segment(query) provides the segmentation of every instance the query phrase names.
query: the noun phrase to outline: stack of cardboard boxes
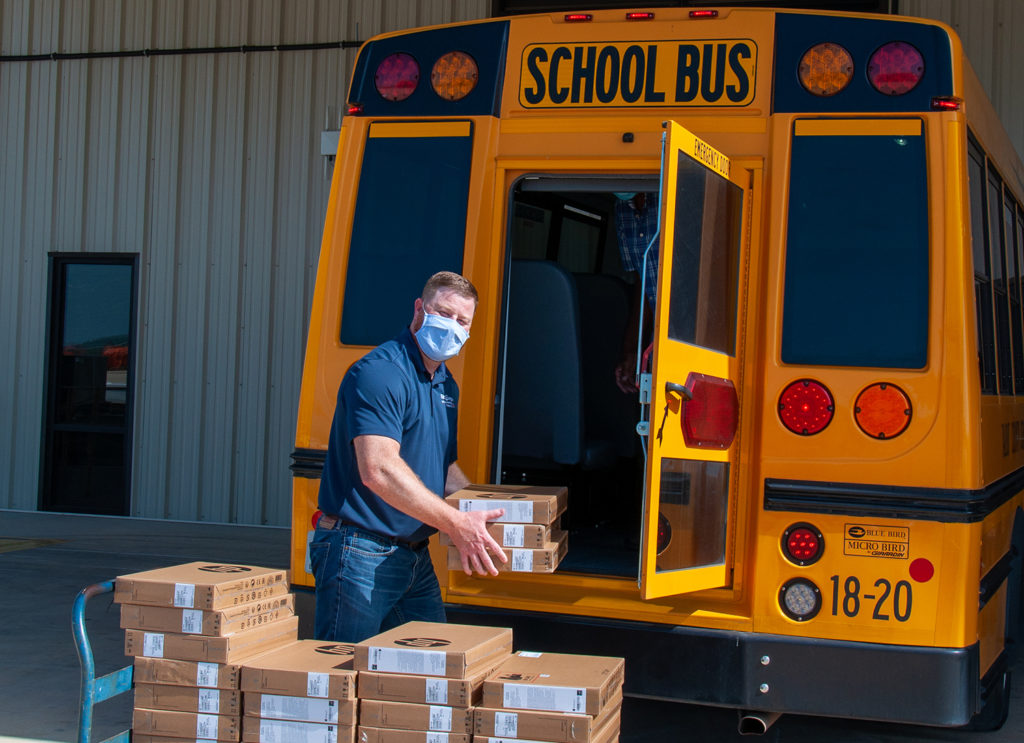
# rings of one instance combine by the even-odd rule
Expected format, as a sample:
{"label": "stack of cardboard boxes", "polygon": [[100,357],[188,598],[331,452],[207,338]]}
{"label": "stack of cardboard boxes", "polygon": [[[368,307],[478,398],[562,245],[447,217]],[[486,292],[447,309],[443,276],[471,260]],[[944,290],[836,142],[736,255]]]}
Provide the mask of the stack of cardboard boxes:
{"label": "stack of cardboard boxes", "polygon": [[240,661],[297,640],[298,619],[294,614],[294,597],[288,593],[287,571],[241,565],[220,565],[200,562],[117,577],[113,600],[121,605],[121,625],[125,630],[125,655],[136,657],[134,675],[136,693],[133,720],[134,741],[162,743],[168,739],[211,739],[238,742],[241,730]]}
{"label": "stack of cardboard boxes", "polygon": [[[495,560],[494,564],[500,572],[553,573],[567,552],[567,533],[557,528],[561,515],[565,510],[567,501],[567,489],[563,487],[550,487],[499,485],[473,485],[449,495],[446,500],[454,507],[462,511],[505,509],[504,515],[488,526],[489,533],[506,551],[509,561],[505,563]],[[448,545],[448,569],[462,570],[460,554],[446,535],[441,533],[441,543]]]}
{"label": "stack of cardboard boxes", "polygon": [[242,725],[242,740],[248,743],[351,743],[355,742],[358,707],[356,672],[353,668],[353,646],[312,640],[299,640],[280,649],[263,654],[244,662],[241,674],[244,714]]}
{"label": "stack of cardboard boxes", "polygon": [[470,743],[473,726],[473,704],[478,699],[484,678],[511,654],[513,633],[510,629],[421,622],[410,622],[395,629],[375,636],[355,646],[355,665],[359,673],[359,743]]}
{"label": "stack of cardboard boxes", "polygon": [[474,743],[507,743],[511,740],[552,741],[559,743],[609,743],[617,741],[620,729],[624,660],[620,658],[521,651],[508,659],[485,681],[482,707],[476,709],[474,716]]}

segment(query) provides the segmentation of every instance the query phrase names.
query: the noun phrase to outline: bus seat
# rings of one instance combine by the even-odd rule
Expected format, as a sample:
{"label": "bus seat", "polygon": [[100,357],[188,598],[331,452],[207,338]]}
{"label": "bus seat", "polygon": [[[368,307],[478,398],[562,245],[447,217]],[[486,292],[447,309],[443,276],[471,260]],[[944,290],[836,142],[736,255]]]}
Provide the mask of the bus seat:
{"label": "bus seat", "polygon": [[550,261],[513,260],[511,264],[508,315],[502,463],[514,466],[549,468],[560,466],[580,466],[587,469],[603,465],[613,455],[608,442],[587,442],[584,435],[584,417],[582,401],[579,310],[575,282],[572,275],[558,264]]}
{"label": "bus seat", "polygon": [[634,455],[639,441],[635,428],[639,415],[637,396],[623,393],[615,383],[614,371],[622,356],[623,341],[629,321],[631,301],[629,284],[617,277],[603,274],[575,274],[579,307],[583,382],[583,403],[585,414],[585,438],[610,442],[616,456],[629,457]]}

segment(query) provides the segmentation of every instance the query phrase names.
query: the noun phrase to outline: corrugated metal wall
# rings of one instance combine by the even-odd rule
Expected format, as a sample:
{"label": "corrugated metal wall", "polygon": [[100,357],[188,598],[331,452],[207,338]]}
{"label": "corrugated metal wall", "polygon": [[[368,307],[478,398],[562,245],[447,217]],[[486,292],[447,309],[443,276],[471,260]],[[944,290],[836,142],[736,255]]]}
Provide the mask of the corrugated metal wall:
{"label": "corrugated metal wall", "polygon": [[[138,252],[140,260],[132,514],[146,517],[285,525],[290,517],[291,476],[289,471],[304,343],[330,175],[320,154],[320,131],[336,128],[356,50],[210,54],[139,58],[0,63],[0,349],[0,507],[35,510],[38,499],[46,337],[48,252]],[[0,0],[0,54],[13,55],[328,42],[363,39],[386,30],[485,17],[490,0],[57,0]]]}
{"label": "corrugated metal wall", "polygon": [[916,16],[941,21],[951,26],[961,38],[966,54],[1000,117],[1019,155],[1024,158],[1024,83],[1024,46],[1020,41],[1024,36],[1024,2],[1020,0],[899,0],[898,8],[901,15]]}

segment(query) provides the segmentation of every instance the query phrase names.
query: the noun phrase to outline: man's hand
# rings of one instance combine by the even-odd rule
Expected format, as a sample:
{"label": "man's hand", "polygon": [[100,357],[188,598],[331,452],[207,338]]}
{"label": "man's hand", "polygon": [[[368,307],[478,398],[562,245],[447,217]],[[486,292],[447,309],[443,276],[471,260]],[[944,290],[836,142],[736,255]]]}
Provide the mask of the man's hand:
{"label": "man's hand", "polygon": [[487,531],[487,522],[496,520],[504,515],[504,508],[484,511],[456,511],[458,517],[448,534],[460,554],[462,566],[465,573],[471,576],[475,571],[481,575],[489,574],[498,576],[498,571],[491,559],[491,554],[499,558],[502,563],[508,563],[508,558],[500,546]]}

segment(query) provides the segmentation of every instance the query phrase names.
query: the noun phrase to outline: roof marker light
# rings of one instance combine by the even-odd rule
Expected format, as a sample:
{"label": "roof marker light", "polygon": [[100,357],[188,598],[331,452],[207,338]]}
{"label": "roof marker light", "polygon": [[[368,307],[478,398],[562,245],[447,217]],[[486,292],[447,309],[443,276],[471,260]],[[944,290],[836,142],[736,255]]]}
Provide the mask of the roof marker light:
{"label": "roof marker light", "polygon": [[720,11],[709,9],[707,10],[691,10],[688,16],[692,19],[713,19],[718,17]]}
{"label": "roof marker light", "polygon": [[347,108],[347,115],[357,115],[363,112],[364,106],[360,103],[350,103]]}
{"label": "roof marker light", "polygon": [[956,111],[960,110],[963,102],[961,98],[950,96],[940,96],[931,98],[931,109],[934,111]]}
{"label": "roof marker light", "polygon": [[639,20],[653,20],[655,15],[653,12],[626,12],[626,20],[630,20],[634,21]]}
{"label": "roof marker light", "polygon": [[567,22],[587,22],[592,21],[594,15],[587,13],[571,13],[565,14],[564,19]]}

